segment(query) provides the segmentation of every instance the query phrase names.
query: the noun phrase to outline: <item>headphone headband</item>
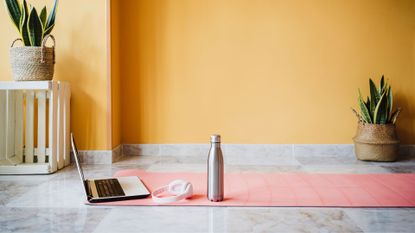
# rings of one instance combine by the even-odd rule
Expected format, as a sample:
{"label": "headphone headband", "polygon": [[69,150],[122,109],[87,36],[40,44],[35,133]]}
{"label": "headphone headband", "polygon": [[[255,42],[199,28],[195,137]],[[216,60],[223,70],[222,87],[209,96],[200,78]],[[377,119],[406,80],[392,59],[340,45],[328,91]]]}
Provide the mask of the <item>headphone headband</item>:
{"label": "headphone headband", "polygon": [[[174,180],[167,185],[162,187],[158,188],[152,192],[152,197],[153,201],[159,204],[165,204],[173,202],[176,202],[183,199],[191,197],[193,194],[193,187],[191,183],[183,180]],[[160,197],[159,195],[163,193],[167,192],[173,196],[165,197]]]}

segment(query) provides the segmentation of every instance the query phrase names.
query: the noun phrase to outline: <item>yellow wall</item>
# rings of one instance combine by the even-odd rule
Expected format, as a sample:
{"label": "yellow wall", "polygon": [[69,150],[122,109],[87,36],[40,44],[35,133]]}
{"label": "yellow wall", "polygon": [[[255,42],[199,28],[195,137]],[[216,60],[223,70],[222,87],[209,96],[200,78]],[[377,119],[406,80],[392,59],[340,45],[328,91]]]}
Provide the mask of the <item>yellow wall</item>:
{"label": "yellow wall", "polygon": [[[107,64],[107,38],[106,1],[102,0],[64,0],[59,2],[56,25],[52,34],[56,36],[57,42],[56,52],[57,58],[55,79],[69,81],[72,87],[71,120],[71,128],[77,139],[79,150],[100,150],[110,148],[107,136],[109,131],[107,114],[108,106],[107,83],[108,79]],[[6,11],[1,3],[0,12],[0,26],[2,33],[0,40],[0,80],[11,80],[8,50],[12,40],[19,35],[17,31],[12,24]],[[28,0],[40,10],[46,4],[50,10],[54,0]]]}
{"label": "yellow wall", "polygon": [[[60,2],[56,27],[53,34],[57,37],[56,79],[69,81],[72,86],[72,102],[71,125],[81,149],[95,150],[110,149],[122,143],[205,143],[211,133],[221,133],[226,143],[350,143],[355,130],[356,121],[349,108],[356,105],[357,87],[367,94],[367,78],[377,78],[383,73],[390,79],[396,94],[397,105],[403,106],[404,111],[398,125],[401,138],[404,143],[415,143],[414,101],[415,95],[415,1],[391,0],[344,1],[214,0],[133,0],[111,1],[111,51],[108,49],[107,0],[72,0]],[[0,40],[0,80],[10,80],[8,47],[17,34],[3,7],[0,11],[0,26],[2,33]],[[52,5],[53,0],[33,0],[34,6]],[[109,74],[108,57],[110,51],[111,69]]]}
{"label": "yellow wall", "polygon": [[357,122],[349,108],[356,105],[358,87],[367,95],[368,78],[378,78],[384,73],[394,88],[396,101],[404,110],[398,125],[402,143],[415,143],[414,103],[415,99],[415,1],[407,0],[333,0],[260,0],[121,0],[120,5],[120,25],[121,115],[121,141],[125,143],[194,143],[207,142],[211,133],[221,133],[226,143],[351,143]]}

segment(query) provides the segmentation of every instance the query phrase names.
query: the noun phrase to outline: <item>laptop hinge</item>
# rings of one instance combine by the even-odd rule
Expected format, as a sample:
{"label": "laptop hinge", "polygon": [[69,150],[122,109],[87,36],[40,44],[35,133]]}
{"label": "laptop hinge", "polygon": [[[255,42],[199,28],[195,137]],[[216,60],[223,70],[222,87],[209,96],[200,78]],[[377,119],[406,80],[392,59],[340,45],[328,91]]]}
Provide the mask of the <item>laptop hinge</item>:
{"label": "laptop hinge", "polygon": [[84,180],[83,183],[84,181],[85,190],[87,195],[87,199],[89,200],[93,197],[92,194],[91,187],[89,183],[89,180]]}

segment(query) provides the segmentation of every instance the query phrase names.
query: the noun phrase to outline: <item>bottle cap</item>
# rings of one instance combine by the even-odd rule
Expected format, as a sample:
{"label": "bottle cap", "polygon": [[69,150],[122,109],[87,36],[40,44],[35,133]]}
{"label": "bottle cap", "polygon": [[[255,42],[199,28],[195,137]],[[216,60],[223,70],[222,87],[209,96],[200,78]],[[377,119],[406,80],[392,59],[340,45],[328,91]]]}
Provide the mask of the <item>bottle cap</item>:
{"label": "bottle cap", "polygon": [[221,141],[221,136],[218,134],[214,134],[213,136],[212,134],[210,138],[212,143],[220,143]]}

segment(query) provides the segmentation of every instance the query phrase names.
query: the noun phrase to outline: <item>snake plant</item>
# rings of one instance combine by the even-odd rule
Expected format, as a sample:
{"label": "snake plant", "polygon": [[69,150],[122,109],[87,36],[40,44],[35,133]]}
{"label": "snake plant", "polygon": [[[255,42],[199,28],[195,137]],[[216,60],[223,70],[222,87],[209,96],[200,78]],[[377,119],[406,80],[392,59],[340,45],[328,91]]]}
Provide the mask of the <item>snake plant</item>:
{"label": "snake plant", "polygon": [[372,79],[369,79],[370,97],[368,96],[364,102],[359,88],[358,105],[360,109],[360,114],[354,109],[352,109],[361,122],[372,124],[395,124],[398,117],[401,111],[401,108],[398,108],[394,111],[392,111],[393,105],[393,99],[392,88],[385,80],[383,75],[380,81],[379,90],[376,86]]}
{"label": "snake plant", "polygon": [[38,13],[35,7],[27,4],[26,0],[23,0],[23,3],[20,3],[19,0],[5,0],[5,5],[13,24],[15,25],[19,32],[22,40],[25,46],[41,46],[43,39],[46,35],[50,34],[54,27],[55,23],[58,0],[55,0],[53,7],[49,15],[47,15],[47,11],[46,6]]}

